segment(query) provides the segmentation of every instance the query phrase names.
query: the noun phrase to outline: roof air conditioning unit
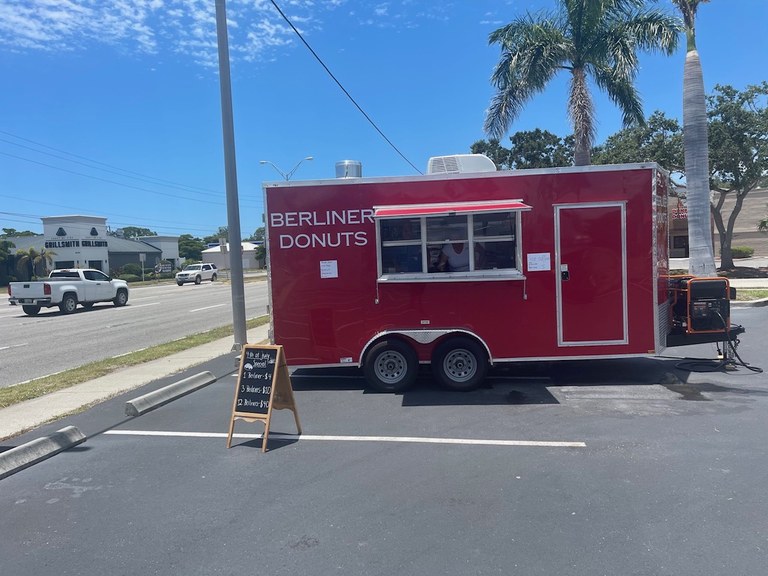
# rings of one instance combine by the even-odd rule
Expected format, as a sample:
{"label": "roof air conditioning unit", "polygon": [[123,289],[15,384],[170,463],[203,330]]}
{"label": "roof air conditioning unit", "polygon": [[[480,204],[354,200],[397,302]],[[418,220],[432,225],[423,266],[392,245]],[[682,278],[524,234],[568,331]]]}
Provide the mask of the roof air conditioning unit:
{"label": "roof air conditioning unit", "polygon": [[455,155],[431,157],[428,162],[427,174],[452,173],[465,173],[488,172],[497,171],[497,167],[491,159],[484,155],[480,154],[461,154]]}

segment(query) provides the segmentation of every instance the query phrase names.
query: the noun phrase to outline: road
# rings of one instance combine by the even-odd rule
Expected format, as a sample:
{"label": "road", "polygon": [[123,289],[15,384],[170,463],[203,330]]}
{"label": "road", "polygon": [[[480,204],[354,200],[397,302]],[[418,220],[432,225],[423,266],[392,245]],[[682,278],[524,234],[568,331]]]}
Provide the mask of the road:
{"label": "road", "polygon": [[[135,419],[124,417],[125,395],[15,439],[1,450],[73,424],[88,437],[87,442],[0,481],[0,555],[3,573],[15,576],[146,576],[152,574],[197,576],[263,573],[269,575],[400,576],[560,575],[709,576],[765,574],[768,563],[768,498],[764,497],[768,470],[768,375],[745,370],[691,373],[681,369],[680,356],[713,357],[714,345],[667,350],[669,358],[527,364],[494,371],[486,387],[469,393],[443,392],[425,375],[412,390],[399,395],[365,393],[359,371],[335,369],[294,371],[292,380],[304,435],[296,439],[291,411],[278,410],[270,428],[270,451],[260,453],[262,425],[237,421],[233,448],[225,448],[235,383],[229,356],[194,368],[215,373],[217,382]],[[761,364],[765,355],[764,333],[768,308],[735,309],[733,319],[747,328],[739,350],[744,361]],[[168,383],[158,382],[130,393],[131,398]]]}
{"label": "road", "polygon": [[[198,285],[188,284],[180,287],[174,284],[132,288],[128,305],[123,308],[115,308],[111,303],[99,304],[89,311],[79,308],[74,315],[62,315],[57,308],[45,309],[36,317],[26,316],[19,306],[8,306],[6,297],[0,299],[0,387],[4,387],[108,358],[164,343],[213,328],[232,324],[231,289],[229,283],[215,282]],[[265,315],[267,307],[267,282],[258,281],[245,283],[246,318]]]}

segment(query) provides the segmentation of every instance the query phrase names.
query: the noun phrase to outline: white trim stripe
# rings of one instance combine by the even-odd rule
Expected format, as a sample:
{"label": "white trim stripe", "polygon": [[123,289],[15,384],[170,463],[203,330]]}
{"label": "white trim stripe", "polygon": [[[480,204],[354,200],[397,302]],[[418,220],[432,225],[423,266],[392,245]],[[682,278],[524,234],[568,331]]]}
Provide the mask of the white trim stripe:
{"label": "white trim stripe", "polygon": [[[269,438],[289,440],[324,441],[413,443],[494,446],[548,447],[586,448],[586,442],[506,440],[455,438],[372,436],[307,435],[282,434],[271,432]],[[110,430],[103,433],[109,435],[164,437],[217,438],[227,438],[227,433],[166,431],[135,430]],[[232,438],[245,439],[262,439],[262,434],[236,434]]]}

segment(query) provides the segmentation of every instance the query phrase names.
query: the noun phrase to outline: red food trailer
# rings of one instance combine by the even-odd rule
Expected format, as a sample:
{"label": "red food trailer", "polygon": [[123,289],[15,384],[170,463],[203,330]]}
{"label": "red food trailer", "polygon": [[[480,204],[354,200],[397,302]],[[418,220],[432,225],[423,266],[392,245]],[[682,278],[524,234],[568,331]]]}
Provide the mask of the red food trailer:
{"label": "red food trailer", "polygon": [[[272,342],[283,346],[290,367],[362,366],[369,384],[379,390],[402,391],[414,382],[420,364],[431,364],[435,379],[452,390],[469,390],[481,383],[490,365],[507,362],[646,356],[660,354],[673,334],[676,344],[727,339],[728,299],[732,296],[726,279],[713,279],[699,291],[690,289],[698,279],[678,278],[672,291],[668,271],[668,174],[653,163],[532,170],[432,174],[409,177],[365,178],[273,182],[264,184]],[[709,321],[696,323],[690,319],[703,311]],[[690,296],[698,299],[695,311]]]}

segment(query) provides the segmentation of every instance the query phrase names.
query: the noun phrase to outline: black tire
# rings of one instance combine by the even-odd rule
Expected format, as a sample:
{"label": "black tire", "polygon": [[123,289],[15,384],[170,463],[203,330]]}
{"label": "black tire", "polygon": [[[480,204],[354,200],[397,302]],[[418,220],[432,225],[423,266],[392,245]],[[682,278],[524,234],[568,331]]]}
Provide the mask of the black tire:
{"label": "black tire", "polygon": [[213,282],[217,280],[217,274],[214,273],[211,278],[211,282]]}
{"label": "black tire", "polygon": [[72,294],[66,294],[63,298],[59,306],[61,313],[66,314],[70,314],[75,312],[78,304],[76,296]]}
{"label": "black tire", "polygon": [[41,307],[37,305],[22,305],[23,312],[27,315],[32,316],[36,316],[40,311]]}
{"label": "black tire", "polygon": [[201,275],[200,277],[199,275],[195,277],[194,284],[197,285],[201,284]]}
{"label": "black tire", "polygon": [[83,302],[85,303],[81,303],[84,309],[89,310],[93,308],[94,304],[93,302]]}
{"label": "black tire", "polygon": [[178,281],[176,282],[178,286],[182,286],[184,283],[185,282]]}
{"label": "black tire", "polygon": [[126,306],[128,299],[128,294],[127,290],[121,289],[117,291],[117,293],[113,301],[114,306],[119,307]]}
{"label": "black tire", "polygon": [[437,346],[432,357],[432,370],[434,376],[441,386],[451,390],[460,391],[468,391],[477,388],[483,381],[487,373],[489,364],[486,350],[475,340],[465,337],[454,337],[446,340]]}
{"label": "black tire", "polygon": [[412,386],[417,378],[419,365],[417,354],[411,346],[399,339],[387,339],[377,343],[367,352],[364,364],[364,374],[371,388],[383,392],[401,392]]}

